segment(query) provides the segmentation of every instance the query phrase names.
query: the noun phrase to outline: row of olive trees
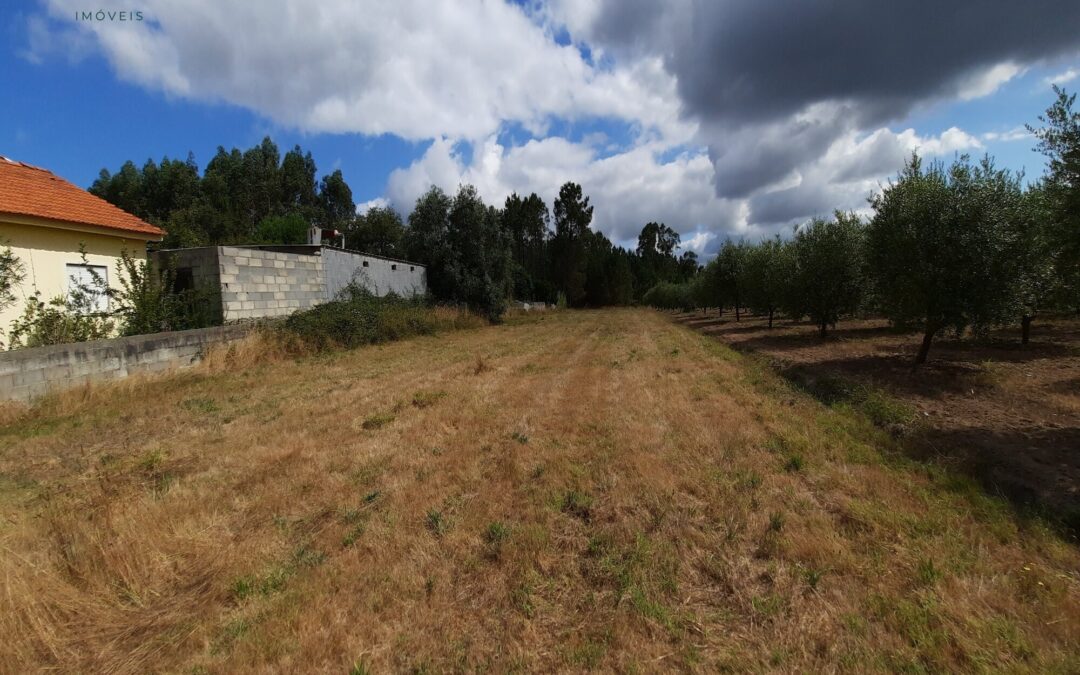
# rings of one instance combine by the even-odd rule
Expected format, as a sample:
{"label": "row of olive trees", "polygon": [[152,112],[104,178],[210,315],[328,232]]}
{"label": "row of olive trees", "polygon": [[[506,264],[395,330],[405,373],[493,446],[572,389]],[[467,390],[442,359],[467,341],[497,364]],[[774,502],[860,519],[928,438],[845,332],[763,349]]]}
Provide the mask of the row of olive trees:
{"label": "row of olive trees", "polygon": [[914,155],[897,177],[872,200],[873,216],[866,222],[854,214],[838,212],[830,219],[815,219],[799,227],[789,241],[778,237],[755,244],[727,241],[712,262],[689,284],[656,289],[644,298],[650,305],[673,308],[716,307],[733,309],[737,320],[746,309],[768,317],[770,328],[775,315],[811,319],[823,335],[843,317],[858,314],[881,314],[897,325],[921,328],[923,339],[915,363],[924,363],[934,337],[948,331],[960,332],[1016,323],[1022,327],[1022,341],[1027,343],[1033,318],[1048,305],[1068,305],[1077,288],[1069,276],[1063,248],[1059,245],[1051,203],[1044,183],[1024,189],[1021,175],[996,167],[989,157],[975,163],[963,156],[947,167],[939,163],[927,165]]}
{"label": "row of olive trees", "polygon": [[691,283],[646,296],[646,302],[661,307],[731,307],[738,320],[744,308],[769,316],[770,327],[777,312],[795,319],[809,317],[823,334],[842,317],[858,313],[884,316],[897,326],[919,327],[923,337],[915,364],[924,363],[934,338],[944,332],[982,331],[990,327],[1020,324],[1022,343],[1028,343],[1033,320],[1045,309],[1080,311],[1080,113],[1073,110],[1075,98],[1055,86],[1056,100],[1040,118],[1043,127],[1028,127],[1048,161],[1048,171],[1038,182],[1025,188],[1022,175],[996,167],[989,156],[976,163],[964,155],[948,166],[938,163],[926,164],[915,154],[896,177],[871,199],[872,216],[866,223],[855,215],[837,212],[831,220],[816,219],[798,228],[791,240],[772,239],[756,244],[727,241],[717,256]]}

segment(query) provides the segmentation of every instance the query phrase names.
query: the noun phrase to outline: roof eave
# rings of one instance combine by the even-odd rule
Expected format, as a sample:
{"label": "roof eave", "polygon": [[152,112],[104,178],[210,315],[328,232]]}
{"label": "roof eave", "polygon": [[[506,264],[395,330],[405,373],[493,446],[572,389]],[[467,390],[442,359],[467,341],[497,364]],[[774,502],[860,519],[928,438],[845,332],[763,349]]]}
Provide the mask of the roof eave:
{"label": "roof eave", "polygon": [[157,233],[144,232],[102,225],[35,216],[24,214],[0,211],[0,220],[14,224],[46,227],[99,234],[123,238],[137,239],[149,242],[162,240],[167,232],[159,228]]}

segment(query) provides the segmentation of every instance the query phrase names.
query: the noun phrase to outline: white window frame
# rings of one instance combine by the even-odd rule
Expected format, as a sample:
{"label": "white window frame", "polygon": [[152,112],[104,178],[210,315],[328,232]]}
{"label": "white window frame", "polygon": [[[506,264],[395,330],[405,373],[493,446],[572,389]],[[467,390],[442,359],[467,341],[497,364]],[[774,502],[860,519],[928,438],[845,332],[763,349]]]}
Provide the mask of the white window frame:
{"label": "white window frame", "polygon": [[[69,296],[75,288],[75,284],[82,284],[87,285],[93,283],[93,277],[90,273],[91,269],[98,274],[108,289],[108,267],[104,265],[77,263],[67,263],[65,267],[67,282],[67,291]],[[94,306],[87,313],[91,314],[106,313],[110,311],[108,295],[103,293],[94,298]]]}

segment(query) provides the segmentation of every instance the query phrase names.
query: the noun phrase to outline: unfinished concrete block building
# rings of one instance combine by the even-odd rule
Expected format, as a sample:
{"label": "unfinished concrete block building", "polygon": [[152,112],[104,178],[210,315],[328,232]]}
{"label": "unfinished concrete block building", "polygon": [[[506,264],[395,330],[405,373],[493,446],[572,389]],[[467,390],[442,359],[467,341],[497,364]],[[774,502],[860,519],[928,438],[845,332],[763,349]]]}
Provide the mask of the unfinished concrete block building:
{"label": "unfinished concrete block building", "polygon": [[208,290],[208,301],[213,305],[210,311],[223,323],[249,319],[285,316],[332,299],[350,283],[357,283],[381,297],[390,293],[408,297],[427,294],[425,267],[416,263],[320,245],[297,245],[293,246],[221,246],[162,250],[149,255],[162,270],[166,266],[173,268],[178,289],[196,288]]}

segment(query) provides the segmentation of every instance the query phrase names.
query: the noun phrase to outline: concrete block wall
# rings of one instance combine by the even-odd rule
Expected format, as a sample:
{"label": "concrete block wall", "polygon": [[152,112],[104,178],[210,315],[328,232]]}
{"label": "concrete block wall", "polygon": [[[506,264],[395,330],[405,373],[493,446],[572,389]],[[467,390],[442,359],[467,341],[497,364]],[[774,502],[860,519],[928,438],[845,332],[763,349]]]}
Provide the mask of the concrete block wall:
{"label": "concrete block wall", "polygon": [[188,366],[199,360],[210,345],[224,343],[244,337],[251,330],[248,326],[233,325],[216,327],[16,350],[0,352],[0,400],[28,401],[49,393],[60,391],[86,383],[119,379],[135,373],[147,373]]}
{"label": "concrete block wall", "polygon": [[424,266],[405,261],[364,254],[341,249],[323,248],[321,253],[324,263],[328,296],[331,300],[352,281],[356,281],[377,295],[382,296],[392,292],[402,296],[422,295],[426,293],[426,271]]}
{"label": "concrete block wall", "polygon": [[284,316],[300,310],[308,309],[326,300],[327,292],[322,256],[238,247],[216,247],[221,291],[222,318],[226,322],[257,318]]}

